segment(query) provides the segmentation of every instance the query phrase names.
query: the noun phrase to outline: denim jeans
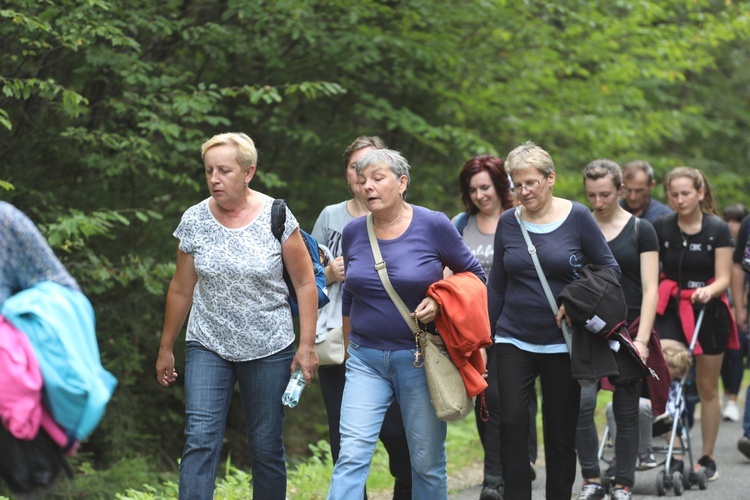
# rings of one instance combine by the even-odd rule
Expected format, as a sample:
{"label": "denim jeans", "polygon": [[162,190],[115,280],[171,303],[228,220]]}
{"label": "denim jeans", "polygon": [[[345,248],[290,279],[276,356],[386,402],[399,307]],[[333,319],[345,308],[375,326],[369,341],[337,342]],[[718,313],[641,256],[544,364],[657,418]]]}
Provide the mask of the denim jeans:
{"label": "denim jeans", "polygon": [[[639,417],[639,402],[642,382],[617,387],[613,394],[612,406],[616,429],[612,429],[615,446],[615,484],[630,487],[634,485],[636,462],[638,454],[640,426]],[[599,465],[598,452],[599,444],[598,435],[594,418],[598,389],[598,383],[582,389],[576,436],[576,446],[582,473],[583,479],[599,478],[601,474]]]}
{"label": "denim jeans", "polygon": [[542,409],[544,444],[547,468],[547,474],[545,491],[547,499],[553,500],[570,499],[576,474],[575,438],[580,396],[580,384],[571,378],[569,354],[543,354],[524,351],[510,344],[499,343],[493,347],[497,350],[498,380],[502,417],[501,421],[502,463],[505,480],[505,500],[526,500],[532,497],[530,470],[528,461],[529,407],[535,384],[536,377],[540,375],[542,395]]}
{"label": "denim jeans", "polygon": [[424,368],[414,368],[414,351],[410,349],[389,351],[367,348],[351,342],[349,346],[349,358],[346,363],[346,382],[342,401],[340,426],[341,446],[339,458],[335,465],[328,496],[329,500],[363,499],[365,485],[378,437],[386,413],[395,397],[399,402],[409,447],[412,470],[412,498],[418,500],[438,500],[447,499],[447,470],[445,446],[447,424],[437,419],[435,411],[430,400]]}
{"label": "denim jeans", "polygon": [[740,348],[737,350],[727,349],[723,359],[721,371],[721,378],[724,388],[725,393],[731,395],[738,395],[742,381],[745,366],[744,359],[747,349],[747,332],[739,329],[738,334]]}
{"label": "denim jeans", "polygon": [[285,455],[282,434],[285,414],[281,398],[289,379],[294,350],[292,345],[278,353],[260,359],[244,362],[229,362],[196,342],[187,343],[185,373],[186,419],[185,428],[186,441],[180,466],[179,499],[212,500],[226,421],[235,383],[239,382],[241,402],[244,410],[253,479],[253,499],[274,500],[286,497],[286,478]]}
{"label": "denim jeans", "polygon": [[[394,400],[386,413],[379,437],[388,454],[390,474],[397,480],[394,489],[394,499],[411,498],[411,490],[412,478],[408,444],[401,414],[401,410],[398,401]],[[337,462],[340,452],[340,426],[341,406],[345,384],[346,368],[344,364],[321,367],[318,372],[318,378],[328,419],[329,439],[333,464]]]}

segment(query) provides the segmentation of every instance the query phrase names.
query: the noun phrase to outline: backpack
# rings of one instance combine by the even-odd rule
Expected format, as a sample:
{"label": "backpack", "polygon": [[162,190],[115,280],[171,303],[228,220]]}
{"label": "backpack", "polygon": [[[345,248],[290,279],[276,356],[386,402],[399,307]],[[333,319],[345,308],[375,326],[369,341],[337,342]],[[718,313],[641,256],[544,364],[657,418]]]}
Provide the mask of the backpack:
{"label": "backpack", "polygon": [[462,212],[458,217],[455,222],[455,226],[460,235],[463,236],[464,230],[468,224],[469,218],[469,212]]}
{"label": "backpack", "polygon": [[[324,306],[331,301],[327,294],[326,281],[324,269],[321,259],[321,254],[316,240],[311,235],[300,228],[300,232],[313,264],[315,279],[318,295],[318,309]],[[286,201],[283,199],[274,199],[271,210],[271,229],[276,239],[281,243],[282,236],[286,221]],[[296,294],[292,283],[286,268],[284,266],[283,276],[289,292],[288,300],[292,313],[293,317],[299,317],[299,311]]]}

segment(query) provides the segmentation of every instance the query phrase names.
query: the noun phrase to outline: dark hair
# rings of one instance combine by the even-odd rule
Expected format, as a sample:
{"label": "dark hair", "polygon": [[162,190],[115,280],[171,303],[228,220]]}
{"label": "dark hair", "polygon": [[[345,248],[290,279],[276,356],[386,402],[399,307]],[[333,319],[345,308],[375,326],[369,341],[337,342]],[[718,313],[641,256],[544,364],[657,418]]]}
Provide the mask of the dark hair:
{"label": "dark hair", "polygon": [[622,173],[618,164],[612,160],[606,159],[597,159],[590,162],[583,170],[584,186],[586,179],[595,180],[606,177],[608,175],[611,177],[616,189],[619,189],[622,184]]}
{"label": "dark hair", "polygon": [[374,149],[386,149],[387,147],[384,141],[379,136],[365,136],[367,135],[359,137],[348,146],[343,155],[344,163],[344,168],[348,167],[352,155],[357,151],[371,146]]}
{"label": "dark hair", "polygon": [[475,214],[479,211],[472,201],[470,194],[470,181],[473,176],[483,171],[488,173],[504,210],[513,207],[513,196],[510,190],[510,181],[504,167],[504,162],[501,158],[488,154],[473,157],[463,166],[459,176],[459,183],[462,201],[467,211],[471,214]]}
{"label": "dark hair", "polygon": [[647,176],[647,181],[650,186],[655,178],[653,167],[647,162],[643,160],[632,160],[624,165],[622,170],[624,178],[628,180],[632,179],[638,171],[644,172]]}
{"label": "dark hair", "polygon": [[723,212],[723,216],[725,221],[730,222],[732,221],[737,222],[741,222],[744,217],[748,215],[748,211],[744,204],[740,203],[736,203],[725,207]]}

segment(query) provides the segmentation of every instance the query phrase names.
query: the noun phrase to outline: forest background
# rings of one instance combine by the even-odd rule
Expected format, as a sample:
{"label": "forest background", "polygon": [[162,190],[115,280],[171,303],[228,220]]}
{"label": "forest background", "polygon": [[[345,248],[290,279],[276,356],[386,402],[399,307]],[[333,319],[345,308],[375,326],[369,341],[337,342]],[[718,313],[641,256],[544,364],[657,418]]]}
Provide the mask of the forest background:
{"label": "forest background", "polygon": [[[750,4],[728,0],[505,0],[12,0],[0,2],[0,197],[25,211],[38,225],[96,307],[100,350],[105,365],[120,381],[100,428],[83,446],[77,469],[88,474],[134,460],[151,470],[174,470],[181,451],[184,399],[180,386],[164,389],[155,382],[154,366],[160,335],[166,289],[172,274],[177,241],[171,235],[184,209],[208,196],[199,152],[201,143],[219,131],[244,131],[254,138],[261,154],[253,188],[287,200],[304,228],[310,229],[322,207],[348,197],[341,154],[359,134],[381,135],[392,148],[402,151],[413,167],[409,201],[454,215],[461,209],[456,176],[470,156],[490,152],[503,156],[522,141],[533,140],[551,153],[558,171],[557,194],[583,201],[580,171],[593,158],[608,157],[621,163],[637,158],[649,160],[660,176],[676,165],[691,165],[706,171],[720,207],[748,199],[750,146]],[[326,437],[322,404],[292,417],[291,456],[305,456],[308,444]],[[236,465],[246,464],[243,424],[237,403],[230,417],[226,453]]]}

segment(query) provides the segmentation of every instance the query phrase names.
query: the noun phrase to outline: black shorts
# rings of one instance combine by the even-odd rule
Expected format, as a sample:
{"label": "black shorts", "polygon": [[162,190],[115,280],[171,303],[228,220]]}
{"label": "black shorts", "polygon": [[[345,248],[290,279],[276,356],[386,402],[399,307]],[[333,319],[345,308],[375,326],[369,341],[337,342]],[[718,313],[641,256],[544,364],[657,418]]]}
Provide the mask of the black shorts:
{"label": "black shorts", "polygon": [[[705,305],[706,309],[699,333],[698,338],[704,354],[720,354],[725,351],[729,336],[730,324],[730,318],[726,306],[718,299],[713,299]],[[676,301],[672,299],[664,314],[656,316],[655,326],[661,339],[668,339],[680,342],[689,347],[689,344],[684,334],[676,305]],[[696,322],[703,305],[694,303],[693,307]]]}

